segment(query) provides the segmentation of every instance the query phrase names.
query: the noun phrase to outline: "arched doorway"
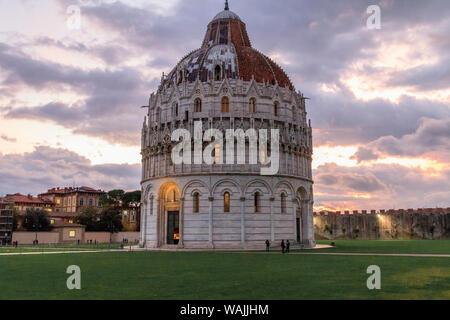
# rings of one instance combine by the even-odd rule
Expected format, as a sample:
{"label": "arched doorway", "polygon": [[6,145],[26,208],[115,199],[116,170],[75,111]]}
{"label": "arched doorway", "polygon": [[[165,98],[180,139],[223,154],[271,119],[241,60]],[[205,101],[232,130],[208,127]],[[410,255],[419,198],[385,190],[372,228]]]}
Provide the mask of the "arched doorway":
{"label": "arched doorway", "polygon": [[182,233],[181,226],[182,228],[181,205],[181,191],[175,183],[170,182],[165,184],[160,188],[159,195],[158,225],[158,246],[179,246],[182,242]]}
{"label": "arched doorway", "polygon": [[296,215],[297,240],[300,243],[304,243],[306,239],[304,238],[308,236],[308,232],[307,230],[309,221],[308,220],[308,205],[309,199],[307,191],[304,187],[297,188],[296,196],[298,203]]}

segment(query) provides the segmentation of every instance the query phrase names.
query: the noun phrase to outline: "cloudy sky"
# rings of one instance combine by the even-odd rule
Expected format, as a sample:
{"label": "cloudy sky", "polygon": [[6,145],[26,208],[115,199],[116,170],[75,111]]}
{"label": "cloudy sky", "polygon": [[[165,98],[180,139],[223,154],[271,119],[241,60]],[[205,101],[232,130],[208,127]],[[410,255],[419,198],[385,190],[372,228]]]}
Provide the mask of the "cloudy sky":
{"label": "cloudy sky", "polygon": [[[299,90],[309,97],[307,108],[314,127],[315,152],[314,157],[315,209],[360,209],[450,207],[450,2],[446,0],[343,0],[339,1],[303,0],[230,0],[230,6],[246,23],[253,46],[273,58],[283,67]],[[145,112],[138,107],[147,103],[149,94],[155,90],[163,72],[168,73],[181,57],[200,46],[208,23],[223,7],[222,0],[0,0],[0,195],[16,192],[36,194],[54,186],[86,185],[106,189],[140,189],[140,130]],[[381,7],[381,30],[367,29],[367,7],[374,4]],[[81,26],[76,28],[76,5],[80,8]]]}

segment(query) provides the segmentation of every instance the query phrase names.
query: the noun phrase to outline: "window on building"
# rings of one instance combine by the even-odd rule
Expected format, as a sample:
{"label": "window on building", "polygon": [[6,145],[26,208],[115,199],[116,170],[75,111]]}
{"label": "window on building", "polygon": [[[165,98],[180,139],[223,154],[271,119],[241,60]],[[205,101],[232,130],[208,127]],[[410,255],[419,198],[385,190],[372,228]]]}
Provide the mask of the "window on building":
{"label": "window on building", "polygon": [[151,195],[150,200],[150,215],[153,215],[153,211],[154,199],[153,195]]}
{"label": "window on building", "polygon": [[54,224],[55,222],[54,218],[53,220],[52,218],[50,221],[50,224]]}
{"label": "window on building", "polygon": [[200,209],[200,197],[199,193],[194,193],[193,198],[193,212],[195,213],[199,213]]}
{"label": "window on building", "polygon": [[69,232],[69,237],[71,238],[75,238],[76,234],[76,231],[72,230],[70,231]]}
{"label": "window on building", "polygon": [[255,98],[251,98],[249,101],[249,113],[255,113],[256,111],[256,100]]}
{"label": "window on building", "polygon": [[224,195],[224,211],[225,213],[229,213],[230,211],[230,194],[229,192],[225,192]]}
{"label": "window on building", "polygon": [[80,198],[79,200],[79,204],[80,206],[84,206],[84,198]]}
{"label": "window on building", "polygon": [[215,147],[214,151],[215,161],[216,164],[220,164],[221,162],[221,146],[220,144],[216,144]]}
{"label": "window on building", "polygon": [[279,104],[280,103],[276,102],[274,104],[274,115],[277,116],[279,115]]}
{"label": "window on building", "polygon": [[200,98],[196,98],[198,99],[195,99],[194,103],[195,107],[194,112],[202,112],[202,102]]}
{"label": "window on building", "polygon": [[216,81],[220,81],[222,80],[222,76],[221,67],[217,65],[215,68],[215,79]]}
{"label": "window on building", "polygon": [[73,224],[73,220],[71,218],[69,221],[70,224]]}
{"label": "window on building", "polygon": [[176,189],[174,189],[170,190],[167,194],[167,198],[166,201],[169,202],[177,202],[179,201],[179,197],[178,193]]}
{"label": "window on building", "polygon": [[222,113],[229,113],[229,98],[227,97],[223,97],[222,100]]}
{"label": "window on building", "polygon": [[281,195],[281,213],[286,213],[286,198],[287,198],[285,194],[283,192]]}
{"label": "window on building", "polygon": [[91,198],[89,198],[88,203],[89,206],[94,206],[94,200]]}
{"label": "window on building", "polygon": [[254,195],[254,212],[256,213],[260,212],[260,193],[258,192],[257,191]]}
{"label": "window on building", "polygon": [[172,107],[173,109],[172,108],[172,113],[174,117],[178,117],[179,111],[178,103],[174,103]]}

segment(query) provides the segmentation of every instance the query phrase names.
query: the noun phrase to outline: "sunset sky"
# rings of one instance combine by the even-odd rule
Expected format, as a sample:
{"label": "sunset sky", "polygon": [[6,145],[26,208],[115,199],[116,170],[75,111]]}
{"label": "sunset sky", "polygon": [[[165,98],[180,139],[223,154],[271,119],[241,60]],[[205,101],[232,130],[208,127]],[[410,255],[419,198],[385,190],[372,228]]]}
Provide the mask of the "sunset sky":
{"label": "sunset sky", "polygon": [[[314,130],[314,151],[315,209],[341,210],[437,207],[450,207],[450,1],[402,0],[365,1],[361,0],[322,1],[277,0],[230,0],[230,7],[246,24],[253,47],[273,58],[289,75],[296,88],[309,97],[307,108]],[[156,89],[163,72],[168,73],[184,55],[200,47],[208,23],[223,7],[223,0],[0,0],[0,196],[16,192],[37,194],[55,186],[85,185],[108,190],[115,188],[140,189],[140,132],[145,112],[140,106],[147,104],[150,93]],[[381,8],[381,30],[371,30],[366,27],[367,7],[377,3]],[[67,20],[72,16],[66,12],[71,4],[81,7],[81,29],[75,30],[68,27]]]}

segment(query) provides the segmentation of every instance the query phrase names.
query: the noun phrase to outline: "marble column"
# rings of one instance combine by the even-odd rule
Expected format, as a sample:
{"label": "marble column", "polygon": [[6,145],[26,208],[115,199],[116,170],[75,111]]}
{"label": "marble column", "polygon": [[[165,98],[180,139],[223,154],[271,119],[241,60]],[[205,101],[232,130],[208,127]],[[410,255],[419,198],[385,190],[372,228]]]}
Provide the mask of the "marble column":
{"label": "marble column", "polygon": [[184,203],[185,199],[183,196],[180,200],[180,206],[179,225],[180,239],[178,245],[179,248],[184,248]]}
{"label": "marble column", "polygon": [[241,245],[244,249],[245,247],[245,197],[241,197],[240,199],[241,203],[241,241]]}
{"label": "marble column", "polygon": [[213,235],[213,205],[214,197],[210,197],[208,198],[209,202],[209,246],[210,248],[214,248]]}
{"label": "marble column", "polygon": [[292,199],[293,213],[293,233],[294,237],[293,241],[296,242],[297,240],[297,230],[296,217],[297,203],[296,199]]}
{"label": "marble column", "polygon": [[146,223],[147,219],[147,210],[148,204],[146,199],[143,204],[143,209],[145,210],[142,210],[143,212],[141,226],[141,247],[146,247],[146,237],[147,227]]}
{"label": "marble column", "polygon": [[270,199],[270,221],[271,237],[271,241],[273,244],[275,240],[275,236],[274,219],[274,203],[275,199],[276,198],[272,197]]}

